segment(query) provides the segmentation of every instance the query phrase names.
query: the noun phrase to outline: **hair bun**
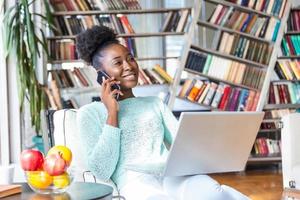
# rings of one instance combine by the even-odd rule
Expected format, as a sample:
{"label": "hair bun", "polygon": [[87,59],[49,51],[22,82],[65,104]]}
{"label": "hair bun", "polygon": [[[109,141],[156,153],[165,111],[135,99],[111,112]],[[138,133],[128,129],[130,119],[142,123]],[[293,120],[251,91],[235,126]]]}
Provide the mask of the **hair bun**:
{"label": "hair bun", "polygon": [[103,47],[106,43],[111,42],[117,42],[116,35],[112,29],[108,27],[104,26],[93,26],[93,27],[82,32],[76,36],[76,47],[79,58],[83,59],[83,60],[89,64],[91,64],[93,55],[99,48]]}

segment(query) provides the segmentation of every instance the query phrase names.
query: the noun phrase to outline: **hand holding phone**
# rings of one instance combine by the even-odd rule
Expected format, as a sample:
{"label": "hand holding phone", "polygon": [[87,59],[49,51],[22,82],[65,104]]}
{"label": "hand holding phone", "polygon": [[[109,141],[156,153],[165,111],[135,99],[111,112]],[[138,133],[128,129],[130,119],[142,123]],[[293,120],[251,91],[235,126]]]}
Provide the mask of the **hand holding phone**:
{"label": "hand holding phone", "polygon": [[[103,80],[110,79],[111,77],[105,72],[101,70],[97,72],[98,76],[97,77],[97,82],[101,85],[103,84]],[[115,89],[119,90],[121,89],[119,84],[112,84],[111,89],[111,91],[114,91]],[[117,93],[115,97],[117,101],[118,99],[119,101],[119,93]]]}

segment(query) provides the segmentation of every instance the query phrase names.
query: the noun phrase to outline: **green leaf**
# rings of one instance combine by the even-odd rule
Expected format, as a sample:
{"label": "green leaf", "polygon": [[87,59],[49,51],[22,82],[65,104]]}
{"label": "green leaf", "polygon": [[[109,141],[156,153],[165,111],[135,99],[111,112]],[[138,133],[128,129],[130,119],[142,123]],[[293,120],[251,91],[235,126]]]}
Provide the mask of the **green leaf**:
{"label": "green leaf", "polygon": [[51,11],[49,3],[47,0],[43,0],[45,8],[47,21],[49,24],[54,24],[54,19],[52,14]]}
{"label": "green leaf", "polygon": [[[18,71],[18,83],[20,102],[20,110],[23,111],[24,101],[25,97],[29,100],[31,117],[31,122],[38,133],[41,127],[41,110],[45,108],[45,100],[46,96],[42,88],[39,84],[36,77],[35,70],[37,66],[37,56],[40,56],[41,50],[49,56],[48,45],[44,32],[40,29],[41,36],[37,35],[35,31],[36,27],[33,21],[33,16],[40,16],[42,25],[46,23],[52,28],[54,27],[53,18],[50,9],[49,4],[47,0],[43,0],[44,6],[45,4],[46,15],[42,15],[41,13],[32,13],[29,8],[36,0],[29,1],[27,0],[20,0],[14,5],[5,11],[3,21],[3,36],[5,39],[4,46],[6,51],[6,55],[16,56],[16,59]],[[43,49],[38,49],[40,43]]]}

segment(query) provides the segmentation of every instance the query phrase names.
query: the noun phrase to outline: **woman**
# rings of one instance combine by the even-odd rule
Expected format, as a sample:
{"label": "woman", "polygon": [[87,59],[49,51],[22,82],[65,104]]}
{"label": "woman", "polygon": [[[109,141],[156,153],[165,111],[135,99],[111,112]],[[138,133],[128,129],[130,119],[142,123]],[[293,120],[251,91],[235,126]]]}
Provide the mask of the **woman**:
{"label": "woman", "polygon": [[[82,139],[82,143],[86,150],[88,166],[97,178],[104,180],[112,179],[116,184],[121,195],[128,200],[150,200],[193,199],[217,200],[248,199],[246,196],[227,186],[221,186],[215,181],[206,175],[166,178],[161,178],[155,175],[162,171],[168,152],[164,143],[171,145],[176,129],[177,121],[165,104],[158,97],[135,97],[131,89],[137,85],[138,79],[138,65],[126,47],[120,44],[112,30],[103,26],[95,26],[76,36],[76,45],[79,56],[97,70],[105,72],[111,77],[103,81],[101,91],[101,102],[95,102],[82,107],[79,111],[78,117],[79,131]],[[110,88],[115,84],[120,84],[120,90]],[[119,101],[115,98],[117,94],[120,95]],[[158,163],[150,163],[154,160]]]}

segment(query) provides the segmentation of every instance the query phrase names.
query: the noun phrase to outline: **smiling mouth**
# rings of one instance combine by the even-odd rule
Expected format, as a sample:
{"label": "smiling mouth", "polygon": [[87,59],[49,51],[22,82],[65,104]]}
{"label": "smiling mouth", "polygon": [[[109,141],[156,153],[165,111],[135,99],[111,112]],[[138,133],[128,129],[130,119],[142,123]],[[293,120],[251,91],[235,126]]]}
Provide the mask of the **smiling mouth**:
{"label": "smiling mouth", "polygon": [[128,77],[135,76],[135,73],[131,73],[129,74],[124,75],[121,77],[125,78]]}

